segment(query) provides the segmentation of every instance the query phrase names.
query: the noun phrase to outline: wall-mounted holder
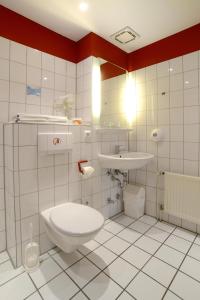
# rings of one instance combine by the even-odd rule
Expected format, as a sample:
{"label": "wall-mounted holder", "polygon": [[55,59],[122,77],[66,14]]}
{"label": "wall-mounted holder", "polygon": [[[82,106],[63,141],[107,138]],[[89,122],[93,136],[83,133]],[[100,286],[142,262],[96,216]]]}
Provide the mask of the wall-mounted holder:
{"label": "wall-mounted holder", "polygon": [[79,161],[78,162],[78,167],[80,174],[81,174],[82,178],[86,179],[90,177],[93,173],[95,170],[92,166],[88,166],[82,167],[81,164],[89,162],[86,160],[81,160]]}
{"label": "wall-mounted holder", "polygon": [[157,142],[162,141],[163,137],[163,133],[162,129],[157,128],[153,130],[152,129],[151,136],[151,140],[155,142]]}

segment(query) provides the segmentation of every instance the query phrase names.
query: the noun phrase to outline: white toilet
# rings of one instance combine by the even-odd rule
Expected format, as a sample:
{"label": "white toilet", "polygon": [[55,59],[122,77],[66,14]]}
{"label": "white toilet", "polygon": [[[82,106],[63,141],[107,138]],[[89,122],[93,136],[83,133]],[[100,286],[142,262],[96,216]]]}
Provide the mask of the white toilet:
{"label": "white toilet", "polygon": [[85,243],[94,238],[96,234],[100,231],[104,224],[104,218],[102,214],[96,210],[90,207],[83,205],[69,202],[67,203],[53,207],[42,212],[41,214],[44,220],[45,225],[47,234],[51,241],[64,251],[64,252],[69,253],[74,251],[81,245]]}

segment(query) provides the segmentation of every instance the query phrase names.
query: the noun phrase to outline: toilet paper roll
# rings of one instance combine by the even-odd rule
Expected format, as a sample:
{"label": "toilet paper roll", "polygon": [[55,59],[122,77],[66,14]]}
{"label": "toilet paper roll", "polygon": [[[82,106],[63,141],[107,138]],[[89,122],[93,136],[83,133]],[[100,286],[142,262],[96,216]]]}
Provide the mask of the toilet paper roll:
{"label": "toilet paper roll", "polygon": [[83,170],[82,177],[82,178],[86,179],[90,177],[94,172],[95,170],[93,167],[89,166],[84,166],[86,167],[82,167],[82,172]]}

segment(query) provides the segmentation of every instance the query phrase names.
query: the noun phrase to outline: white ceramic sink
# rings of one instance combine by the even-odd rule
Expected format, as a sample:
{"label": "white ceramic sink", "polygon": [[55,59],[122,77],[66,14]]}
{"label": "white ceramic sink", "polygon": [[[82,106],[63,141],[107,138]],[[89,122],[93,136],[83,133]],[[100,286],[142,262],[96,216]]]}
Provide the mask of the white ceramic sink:
{"label": "white ceramic sink", "polygon": [[143,167],[149,163],[154,157],[154,155],[152,154],[140,152],[125,152],[127,153],[122,153],[118,154],[110,155],[99,154],[98,157],[99,160],[102,168],[115,169],[138,169]]}

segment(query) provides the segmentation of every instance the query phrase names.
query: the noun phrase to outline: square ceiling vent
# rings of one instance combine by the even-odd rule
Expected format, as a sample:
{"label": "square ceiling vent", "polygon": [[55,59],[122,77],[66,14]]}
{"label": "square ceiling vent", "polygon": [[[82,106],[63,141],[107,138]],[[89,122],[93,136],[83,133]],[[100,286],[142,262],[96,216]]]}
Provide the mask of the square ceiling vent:
{"label": "square ceiling vent", "polygon": [[135,40],[135,39],[140,37],[140,35],[136,33],[133,29],[128,26],[111,35],[110,37],[116,41],[120,43],[125,45],[126,44],[130,42]]}

